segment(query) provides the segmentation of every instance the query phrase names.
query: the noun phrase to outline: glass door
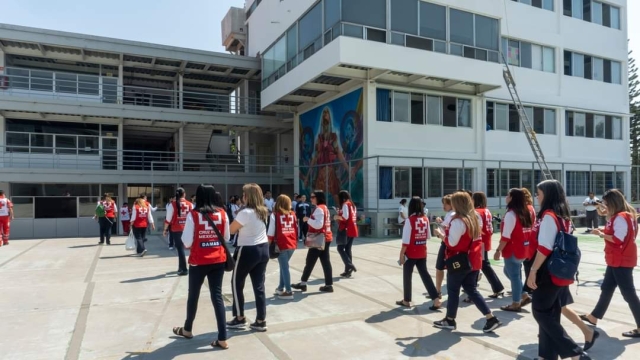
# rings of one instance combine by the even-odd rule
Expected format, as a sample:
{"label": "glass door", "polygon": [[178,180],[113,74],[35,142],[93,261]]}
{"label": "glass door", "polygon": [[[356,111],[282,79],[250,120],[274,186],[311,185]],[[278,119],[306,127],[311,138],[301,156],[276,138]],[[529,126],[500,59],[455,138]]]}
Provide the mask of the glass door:
{"label": "glass door", "polygon": [[118,157],[117,150],[117,138],[109,138],[105,137],[101,139],[102,143],[102,168],[105,170],[117,170],[117,161]]}

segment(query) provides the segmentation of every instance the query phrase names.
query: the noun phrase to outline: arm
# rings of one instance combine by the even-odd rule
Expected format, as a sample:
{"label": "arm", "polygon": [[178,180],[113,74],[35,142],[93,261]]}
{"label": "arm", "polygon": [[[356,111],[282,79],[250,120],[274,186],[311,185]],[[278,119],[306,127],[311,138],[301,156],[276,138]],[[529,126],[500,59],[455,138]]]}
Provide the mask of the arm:
{"label": "arm", "polygon": [[466,226],[461,219],[454,219],[450,224],[449,232],[449,236],[445,239],[447,246],[454,247],[459,243],[460,239],[464,234],[467,230]]}
{"label": "arm", "polygon": [[406,221],[404,224],[402,236],[402,245],[400,250],[399,259],[399,261],[398,259],[400,265],[404,265],[405,261],[406,261],[405,256],[406,251],[407,247],[410,243],[411,230],[411,226],[409,221]]}
{"label": "arm", "polygon": [[307,224],[313,228],[317,230],[321,229],[324,225],[324,212],[318,207],[317,207],[313,214],[311,218],[308,219]]}
{"label": "arm", "polygon": [[182,241],[186,249],[192,248],[191,247],[193,243],[194,227],[194,223],[193,218],[191,213],[190,212],[187,216],[185,225],[184,230],[182,236]]}
{"label": "arm", "polygon": [[625,239],[628,233],[628,227],[627,223],[625,219],[621,217],[616,217],[613,224],[613,229],[614,233],[611,235],[605,234],[602,230],[596,229],[592,230],[592,234],[598,235],[606,241],[611,243],[616,244],[624,243],[624,239]]}
{"label": "arm", "polygon": [[14,218],[13,205],[10,201],[9,204],[9,209],[10,219],[13,220]]}
{"label": "arm", "polygon": [[135,206],[132,211],[131,219],[130,220],[131,224],[135,224],[134,223],[137,217],[137,212]]}
{"label": "arm", "polygon": [[246,214],[248,213],[245,211],[239,211],[237,215],[234,220],[230,226],[230,232],[231,234],[235,234],[239,232],[239,230],[243,227],[247,220],[248,220]]}
{"label": "arm", "polygon": [[545,215],[541,222],[538,237],[538,250],[527,281],[527,285],[532,289],[536,289],[537,272],[551,253],[555,242],[555,238],[558,232],[558,228],[554,219],[551,215]]}
{"label": "arm", "polygon": [[229,241],[230,237],[230,229],[229,220],[227,216],[224,216],[225,220],[224,221],[224,233],[223,237],[225,241]]}
{"label": "arm", "polygon": [[274,240],[275,236],[275,216],[273,213],[270,215],[270,219],[269,226],[267,232],[267,237],[268,235],[269,242],[272,242]]}
{"label": "arm", "polygon": [[349,211],[349,206],[346,204],[344,204],[341,210],[342,214],[343,215],[336,215],[334,216],[334,220],[339,221],[343,221],[347,220],[350,216]]}
{"label": "arm", "polygon": [[155,225],[153,216],[151,211],[150,210],[147,214],[149,223],[151,224],[152,230],[155,230]]}
{"label": "arm", "polygon": [[166,209],[166,216],[164,224],[163,233],[164,236],[166,236],[168,232],[168,229],[173,219],[174,213],[174,212],[172,204],[169,204]]}

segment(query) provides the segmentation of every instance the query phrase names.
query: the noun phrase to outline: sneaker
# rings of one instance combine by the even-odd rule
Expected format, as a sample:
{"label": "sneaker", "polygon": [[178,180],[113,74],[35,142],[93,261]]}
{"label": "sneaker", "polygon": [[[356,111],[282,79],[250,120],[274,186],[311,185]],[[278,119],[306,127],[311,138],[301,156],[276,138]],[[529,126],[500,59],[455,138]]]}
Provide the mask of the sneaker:
{"label": "sneaker", "polygon": [[147,252],[146,248],[145,250],[144,250],[140,253],[140,257],[143,257]]}
{"label": "sneaker", "polygon": [[188,273],[188,270],[181,270],[177,272],[177,275],[180,276],[184,276],[188,275],[189,271]]}
{"label": "sneaker", "polygon": [[234,317],[233,320],[226,322],[227,328],[234,329],[240,329],[245,328],[247,323],[246,318],[240,320],[236,317]]}
{"label": "sneaker", "polygon": [[174,250],[174,248],[175,247],[171,246],[170,245],[169,250]]}
{"label": "sneaker", "polygon": [[293,292],[282,291],[279,295],[278,293],[278,298],[282,300],[293,300],[294,298]]}
{"label": "sneaker", "polygon": [[250,325],[250,328],[256,331],[263,332],[267,331],[267,325],[266,321],[260,322],[256,321]]}
{"label": "sneaker", "polygon": [[299,290],[303,292],[306,292],[307,290],[307,285],[305,284],[300,283],[296,284],[291,284],[291,288],[294,289]]}
{"label": "sneaker", "polygon": [[457,326],[455,320],[447,319],[449,318],[443,318],[445,319],[439,321],[435,321],[433,326],[442,329],[455,330]]}
{"label": "sneaker", "polygon": [[333,293],[334,291],[333,286],[331,285],[328,285],[320,287],[320,292],[322,292]]}
{"label": "sneaker", "polygon": [[274,295],[278,296],[282,295],[285,291],[280,289],[275,289],[274,294]]}
{"label": "sneaker", "polygon": [[494,316],[486,321],[486,323],[483,329],[483,332],[486,333],[492,332],[496,329],[502,325],[502,323]]}

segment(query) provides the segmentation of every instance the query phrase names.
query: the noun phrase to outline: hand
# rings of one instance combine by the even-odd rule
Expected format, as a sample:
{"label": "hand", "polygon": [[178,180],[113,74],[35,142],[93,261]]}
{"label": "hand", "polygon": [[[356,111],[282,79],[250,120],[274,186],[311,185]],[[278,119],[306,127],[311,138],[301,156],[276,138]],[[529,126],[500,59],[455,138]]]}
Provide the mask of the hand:
{"label": "hand", "polygon": [[339,215],[334,215],[333,219],[337,221],[341,220],[343,218]]}
{"label": "hand", "polygon": [[309,218],[308,217],[304,217],[303,220],[303,222],[308,222]]}
{"label": "hand", "polygon": [[151,224],[152,230],[155,231],[156,229],[155,224]]}
{"label": "hand", "polygon": [[406,261],[405,256],[401,256],[399,260],[398,261],[400,265],[404,265]]}
{"label": "hand", "polygon": [[442,218],[441,217],[437,217],[435,220],[435,222],[439,224],[443,222]]}
{"label": "hand", "polygon": [[591,232],[591,234],[596,235],[601,235],[602,233],[600,229],[593,229]]}
{"label": "hand", "polygon": [[536,279],[537,277],[537,270],[531,269],[527,282],[528,287],[534,290],[537,289]]}
{"label": "hand", "polygon": [[496,251],[494,254],[494,260],[496,261],[500,260],[501,255],[499,251]]}
{"label": "hand", "polygon": [[165,238],[168,234],[168,232],[165,228],[163,231],[163,235]]}

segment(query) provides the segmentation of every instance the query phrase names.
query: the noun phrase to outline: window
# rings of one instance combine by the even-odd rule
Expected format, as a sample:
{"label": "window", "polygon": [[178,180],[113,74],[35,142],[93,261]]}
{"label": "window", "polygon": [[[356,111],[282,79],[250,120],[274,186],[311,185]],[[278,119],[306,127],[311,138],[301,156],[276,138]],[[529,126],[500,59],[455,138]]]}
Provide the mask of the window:
{"label": "window", "polygon": [[598,114],[574,112],[572,111],[567,111],[566,114],[567,121],[566,136],[577,136],[591,138],[607,139],[622,140],[622,120],[620,117],[616,117]]}
{"label": "window", "polygon": [[572,12],[571,16],[578,19],[583,19],[583,0],[572,0]]}
{"label": "window", "polygon": [[410,187],[410,176],[411,168],[396,167],[394,170],[394,198],[405,198],[410,197],[411,194],[409,193]]}
{"label": "window", "polygon": [[564,53],[565,65],[565,75],[570,76],[574,76],[592,80],[601,81],[608,83],[621,84],[622,71],[620,62],[604,59],[598,57],[576,53],[575,52],[565,51]]}
{"label": "window", "polygon": [[386,43],[386,32],[387,31],[370,28],[366,28],[367,32],[366,31],[367,35],[366,39],[372,41],[380,42],[382,43]]}
{"label": "window", "polygon": [[518,112],[514,105],[509,104],[509,107],[508,128],[510,132],[520,132],[520,120]]}
{"label": "window", "polygon": [[37,134],[31,134],[30,144],[32,153],[53,153],[53,135]]}
{"label": "window", "polygon": [[450,9],[449,14],[450,54],[486,61],[499,62],[499,27],[498,20],[483,16],[455,9]]}
{"label": "window", "polygon": [[421,1],[419,1],[420,30],[419,35],[425,37],[441,40],[446,40],[446,7]]}
{"label": "window", "polygon": [[504,104],[496,104],[495,123],[495,130],[508,130],[509,126],[509,109],[508,105]]}
{"label": "window", "polygon": [[[542,174],[539,170],[525,169],[527,170],[511,169],[491,169],[491,168],[486,171],[487,184],[486,195],[491,198],[506,196],[508,192],[511,188],[526,188],[534,192],[534,186],[543,180]],[[561,180],[561,171],[557,170],[550,170],[554,179]]]}
{"label": "window", "polygon": [[472,188],[473,169],[449,168],[426,168],[427,174],[426,188],[428,197],[441,197],[447,194],[450,194],[461,188]]}
{"label": "window", "polygon": [[388,122],[410,122],[413,124],[425,124],[425,115],[426,117],[426,124],[435,125],[442,125],[450,127],[472,127],[472,121],[471,100],[452,97],[444,97],[396,91],[378,88],[376,91],[376,115],[377,121]]}
{"label": "window", "polygon": [[594,119],[595,138],[605,138],[605,116],[601,115],[596,115],[595,114]]}
{"label": "window", "polygon": [[386,0],[342,0],[342,20],[346,22],[365,25],[385,29],[387,28],[386,23],[387,14],[386,7]]}
{"label": "window", "polygon": [[20,133],[6,132],[6,143],[8,152],[29,152],[30,136],[28,133]]}
{"label": "window", "polygon": [[[298,35],[298,47],[300,51],[306,51],[308,47],[312,46],[322,34],[322,10],[321,3],[319,3],[300,19],[298,27],[299,28]],[[304,59],[306,59],[318,50],[314,47],[310,54],[305,54]]]}
{"label": "window", "polygon": [[[521,132],[521,123],[518,114],[514,105],[492,102],[487,102],[486,120],[490,130],[498,130],[516,132]],[[532,123],[534,130],[537,134],[547,134],[556,135],[556,127],[555,110],[539,107],[532,107],[526,106],[525,111],[531,123]]]}
{"label": "window", "polygon": [[498,21],[495,19],[479,15],[475,15],[475,46],[482,48],[487,49],[498,51],[499,49],[499,42],[500,36],[499,32]]}
{"label": "window", "polygon": [[287,71],[291,70],[297,66],[296,56],[298,52],[297,41],[297,23],[290,29],[289,29],[286,36],[287,40]]}
{"label": "window", "polygon": [[603,59],[597,58],[593,58],[593,60],[592,67],[593,65],[592,78],[593,80],[602,81],[604,81],[604,63]]}
{"label": "window", "polygon": [[621,172],[581,171],[567,171],[567,182],[566,186],[567,196],[575,196],[586,197],[591,190],[599,196],[608,190],[615,188],[624,189],[625,181],[625,173]]}
{"label": "window", "polygon": [[31,90],[47,91],[49,92],[53,91],[53,72],[31,70]]}
{"label": "window", "polygon": [[443,196],[442,189],[442,169],[437,169],[431,168],[427,170],[428,176],[427,189],[428,197],[439,197]]}
{"label": "window", "polygon": [[456,127],[457,123],[456,108],[456,98],[450,97],[443,97],[443,125],[450,127]]}
{"label": "window", "polygon": [[285,65],[287,60],[286,43],[286,37],[282,37],[273,47],[274,51],[274,55],[273,59],[274,63],[274,73],[279,73],[278,78],[286,72],[283,68]]}
{"label": "window", "polygon": [[362,26],[351,25],[349,24],[344,24],[344,35],[346,36],[358,38],[363,38],[363,30],[364,30]]}
{"label": "window", "polygon": [[620,10],[618,7],[598,1],[586,0],[563,0],[563,11],[564,15],[596,24],[616,29],[620,29]]}
{"label": "window", "polygon": [[377,121],[391,122],[391,91],[386,89],[377,89],[376,92],[377,117]]}
{"label": "window", "polygon": [[52,218],[77,218],[78,214],[77,209],[77,197],[35,197],[35,219]]}
{"label": "window", "polygon": [[609,27],[616,29],[621,29],[620,24],[620,9],[616,7],[612,6],[610,6],[610,17],[611,21],[610,22],[611,26]]}
{"label": "window", "polygon": [[325,31],[331,29],[336,23],[340,21],[340,11],[341,13],[340,4],[340,0],[324,0],[324,23],[325,21],[324,29]]}
{"label": "window", "polygon": [[424,95],[420,94],[411,94],[411,124],[424,124]]}
{"label": "window", "polygon": [[415,168],[411,168],[411,196],[418,196],[422,198],[424,197],[423,190],[423,177],[424,169],[420,168]]}
{"label": "window", "polygon": [[572,59],[573,71],[572,75],[575,76],[579,77],[583,77],[585,76],[584,69],[584,57],[582,54],[572,53]]}
{"label": "window", "polygon": [[547,10],[553,11],[553,1],[555,0],[511,0],[517,2],[518,2]]}
{"label": "window", "polygon": [[587,196],[590,190],[589,171],[566,171],[567,180],[566,185],[566,190],[567,196]]}
{"label": "window", "polygon": [[427,124],[442,125],[442,115],[441,111],[442,107],[441,102],[441,97],[435,96],[427,96]]}
{"label": "window", "polygon": [[390,2],[391,20],[391,30],[416,35],[418,35],[418,1],[414,0],[395,0]]}
{"label": "window", "polygon": [[555,49],[547,47],[543,47],[543,61],[542,70],[546,72],[556,73],[555,72]]}
{"label": "window", "polygon": [[394,103],[393,104],[393,112],[394,114],[393,121],[398,122],[409,122],[409,93],[397,92],[394,91],[393,94]]}
{"label": "window", "polygon": [[544,129],[544,133],[547,134],[551,134],[555,135],[556,133],[556,115],[555,110],[551,109],[545,109],[544,112],[544,123],[545,121]]}
{"label": "window", "polygon": [[612,122],[612,133],[613,139],[620,140],[622,139],[622,118],[618,117],[613,117]]}
{"label": "window", "polygon": [[471,127],[471,101],[466,99],[458,99],[457,110],[458,108],[458,118],[457,123],[458,127]]}
{"label": "window", "polygon": [[603,23],[602,19],[603,11],[602,3],[596,1],[592,1],[591,7],[592,15],[592,22],[597,24],[602,25]]}
{"label": "window", "polygon": [[385,167],[381,166],[379,169],[379,199],[393,199],[393,177],[392,179],[393,167]]}
{"label": "window", "polygon": [[574,136],[580,136],[585,137],[586,135],[586,114],[582,113],[574,113],[574,127],[573,132]]}
{"label": "window", "polygon": [[[450,9],[450,40],[456,43],[474,46],[474,37],[473,14],[471,13],[454,9]],[[455,26],[451,25],[455,23]]]}
{"label": "window", "polygon": [[[622,73],[621,62],[611,61],[611,82],[615,84],[621,84]],[[605,74],[606,72],[606,67],[605,69]]]}

